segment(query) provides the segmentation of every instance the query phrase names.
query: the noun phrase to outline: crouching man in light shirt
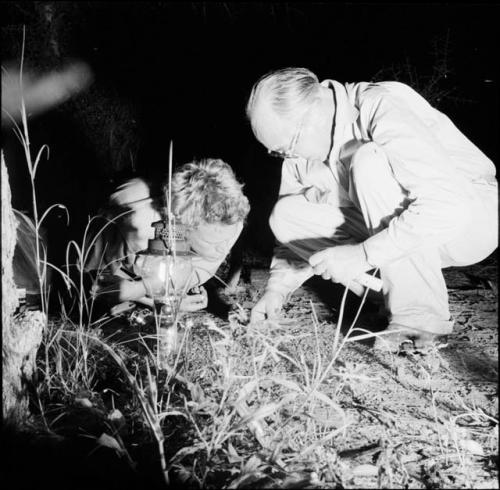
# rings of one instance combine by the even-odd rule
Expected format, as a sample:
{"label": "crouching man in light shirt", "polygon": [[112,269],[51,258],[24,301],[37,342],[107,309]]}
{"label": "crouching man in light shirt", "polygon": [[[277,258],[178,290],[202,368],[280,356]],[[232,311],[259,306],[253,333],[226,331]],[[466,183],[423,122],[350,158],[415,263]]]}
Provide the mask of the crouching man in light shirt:
{"label": "crouching man in light shirt", "polygon": [[[213,276],[228,254],[241,233],[250,208],[248,200],[242,191],[243,185],[238,182],[232,169],[228,164],[218,159],[207,159],[187,163],[174,172],[172,179],[172,212],[176,218],[176,223],[187,226],[187,238],[193,255],[192,262],[194,270],[193,278],[189,288],[196,288],[197,293],[186,296],[181,304],[181,311],[195,311],[207,307],[207,295],[205,289],[200,286]],[[154,196],[151,191],[152,185],[142,178],[134,178],[119,186],[111,196],[103,217],[105,222],[99,219],[99,227],[96,231],[91,255],[85,270],[94,272],[95,279],[92,290],[96,298],[110,307],[126,302],[135,302],[151,306],[153,300],[147,296],[148,284],[153,278],[138,277],[137,253],[147,248],[149,239],[155,238],[152,223],[160,220],[168,189],[164,187],[160,196]]]}
{"label": "crouching man in light shirt", "polygon": [[284,159],[278,200],[270,217],[270,225],[278,242],[272,262],[269,280],[263,296],[252,310],[252,321],[275,317],[291,293],[313,274],[348,286],[359,296],[365,289],[355,280],[374,268],[380,268],[386,310],[390,312],[388,332],[376,339],[375,348],[397,350],[403,342],[412,341],[416,347],[429,344],[434,336],[451,333],[453,324],[448,307],[448,293],[441,269],[450,266],[465,266],[481,261],[496,249],[498,241],[497,183],[494,164],[470,141],[462,134],[447,116],[437,110],[409,86],[396,82],[342,84],[333,80],[319,81],[315,74],[305,68],[285,68],[264,75],[253,87],[247,106],[247,115],[256,138],[274,155]]}

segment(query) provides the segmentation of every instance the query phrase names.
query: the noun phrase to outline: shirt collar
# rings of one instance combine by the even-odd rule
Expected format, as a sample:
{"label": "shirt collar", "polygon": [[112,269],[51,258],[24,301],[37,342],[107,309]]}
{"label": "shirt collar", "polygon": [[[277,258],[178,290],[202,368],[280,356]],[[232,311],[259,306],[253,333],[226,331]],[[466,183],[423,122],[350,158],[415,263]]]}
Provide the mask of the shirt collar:
{"label": "shirt collar", "polygon": [[347,87],[336,81],[327,79],[321,82],[321,86],[329,88],[334,92],[336,103],[335,120],[334,122],[335,128],[333,136],[333,142],[331,151],[328,159],[330,164],[333,165],[338,161],[340,150],[343,145],[346,141],[345,132],[346,127],[355,122],[358,117],[359,112],[352,104],[349,100]]}

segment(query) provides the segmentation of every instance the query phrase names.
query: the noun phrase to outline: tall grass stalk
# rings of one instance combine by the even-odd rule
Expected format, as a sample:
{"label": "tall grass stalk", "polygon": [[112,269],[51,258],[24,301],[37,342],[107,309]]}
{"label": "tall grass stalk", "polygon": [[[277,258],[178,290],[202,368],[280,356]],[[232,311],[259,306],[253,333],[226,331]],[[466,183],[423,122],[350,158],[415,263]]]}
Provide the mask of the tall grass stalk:
{"label": "tall grass stalk", "polygon": [[[85,293],[84,280],[84,276],[89,257],[97,241],[106,228],[113,224],[126,215],[131,213],[131,209],[117,215],[111,219],[106,217],[105,219],[106,223],[102,226],[89,238],[93,222],[103,216],[94,216],[88,220],[82,239],[82,244],[81,246],[74,240],[69,241],[66,248],[66,260],[65,264],[66,270],[65,279],[66,285],[71,284],[78,295],[79,326],[83,328],[86,317],[91,320],[95,297],[94,293],[90,295],[90,306]],[[130,254],[119,257],[112,260],[105,264],[102,263],[105,255],[107,243],[102,253],[97,270],[97,275],[115,263],[119,263],[131,255]],[[76,266],[78,273],[78,284],[70,280],[70,266]],[[76,254],[76,262],[70,262],[70,256],[72,248]]]}
{"label": "tall grass stalk", "polygon": [[[302,362],[304,378],[308,387],[308,393],[300,405],[285,421],[280,427],[280,431],[292,420],[296,413],[301,411],[306,405],[318,392],[319,388],[335,363],[345,342],[345,340],[339,345],[340,333],[342,326],[348,290],[348,286],[346,286],[342,298],[333,342],[331,358],[327,366],[323,370],[321,356],[318,342],[316,339],[316,349],[317,351],[314,365],[312,378],[310,384],[307,380],[309,379],[308,369],[305,361]],[[317,340],[318,334],[317,326],[319,322],[314,307],[311,302],[312,314],[312,318],[314,326],[316,338]],[[369,290],[366,288],[355,319],[356,321],[363,306]],[[354,321],[350,326],[349,333],[353,327]]]}
{"label": "tall grass stalk", "polygon": [[40,271],[41,257],[41,244],[39,235],[40,225],[37,202],[35,179],[39,163],[44,151],[47,150],[47,158],[49,158],[49,149],[47,145],[43,145],[38,152],[33,163],[31,152],[26,109],[24,97],[23,84],[24,53],[25,49],[25,27],[23,24],[23,31],[19,77],[20,91],[20,109],[22,125],[22,130],[14,118],[5,111],[13,124],[13,131],[21,143],[23,148],[30,177],[33,213],[35,228],[35,245],[36,255],[37,275],[40,292],[40,298],[42,311],[47,322],[47,307],[45,291],[46,267],[44,266]]}

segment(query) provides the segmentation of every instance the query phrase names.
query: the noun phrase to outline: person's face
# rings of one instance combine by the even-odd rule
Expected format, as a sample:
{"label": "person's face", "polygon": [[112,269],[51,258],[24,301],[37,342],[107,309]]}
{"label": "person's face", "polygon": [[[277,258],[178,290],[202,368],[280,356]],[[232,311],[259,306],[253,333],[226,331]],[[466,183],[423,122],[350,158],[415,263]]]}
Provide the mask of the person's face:
{"label": "person's face", "polygon": [[203,223],[193,230],[189,231],[187,235],[192,250],[197,254],[208,260],[223,260],[228,254],[243,228],[243,224],[240,222],[230,225],[215,223]]}
{"label": "person's face", "polygon": [[154,229],[151,224],[161,219],[160,215],[153,205],[150,199],[143,199],[145,200],[123,206],[122,212],[125,212],[122,223],[122,229],[128,236],[133,235],[135,239],[145,241],[154,237]]}
{"label": "person's face", "polygon": [[324,161],[328,158],[331,142],[331,117],[327,117],[329,112],[327,107],[322,107],[322,98],[317,98],[298,118],[296,122],[292,123],[275,114],[271,108],[262,102],[255,112],[254,121],[254,131],[257,138],[268,150],[271,155],[283,158],[295,158],[299,157],[307,159]]}

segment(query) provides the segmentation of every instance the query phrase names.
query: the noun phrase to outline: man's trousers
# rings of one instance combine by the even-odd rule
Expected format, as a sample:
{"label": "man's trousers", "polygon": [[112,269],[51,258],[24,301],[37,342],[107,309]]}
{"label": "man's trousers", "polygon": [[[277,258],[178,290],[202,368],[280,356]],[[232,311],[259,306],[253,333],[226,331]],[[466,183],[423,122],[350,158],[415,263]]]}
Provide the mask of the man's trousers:
{"label": "man's trousers", "polygon": [[[382,148],[374,143],[369,143],[360,147],[352,157],[349,174],[349,195],[353,205],[346,207],[339,207],[323,202],[315,202],[304,194],[280,197],[270,218],[270,224],[276,239],[306,261],[313,253],[336,245],[361,242],[385,227],[392,218],[400,214],[410,203],[406,192],[395,179],[388,160]],[[453,322],[450,317],[448,302],[448,294],[442,271],[445,267],[470,265],[481,261],[494,251],[498,243],[498,232],[497,187],[489,184],[476,184],[477,196],[471,203],[470,215],[464,218],[464,234],[438,247],[423,247],[417,252],[396,260],[380,268],[385,306],[390,313],[390,322],[436,334],[446,334],[452,332]]]}

